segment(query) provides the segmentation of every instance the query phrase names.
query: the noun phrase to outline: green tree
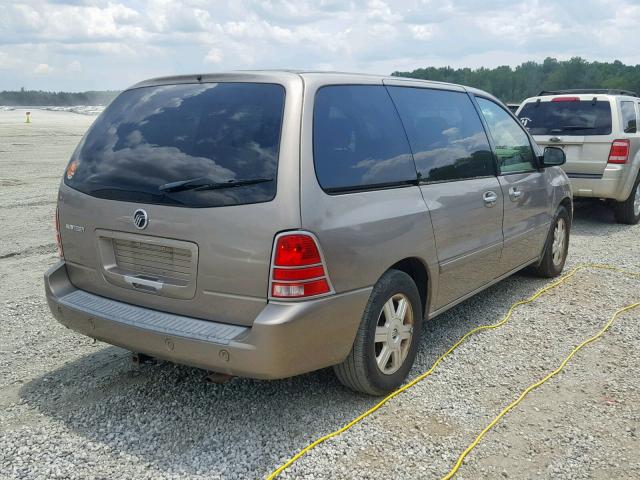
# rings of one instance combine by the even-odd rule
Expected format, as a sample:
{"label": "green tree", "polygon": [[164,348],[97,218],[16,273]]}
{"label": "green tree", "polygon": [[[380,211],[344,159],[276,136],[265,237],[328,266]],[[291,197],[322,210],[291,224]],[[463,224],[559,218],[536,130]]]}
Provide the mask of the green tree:
{"label": "green tree", "polygon": [[630,66],[616,60],[612,62],[589,62],[579,56],[563,62],[549,56],[541,64],[530,60],[512,68],[508,66],[500,66],[492,69],[483,67],[475,70],[467,68],[454,69],[450,67],[427,67],[408,72],[395,72],[391,75],[458,83],[486,90],[506,102],[519,102],[544,90],[579,88],[609,88],[630,90],[640,92],[640,65]]}

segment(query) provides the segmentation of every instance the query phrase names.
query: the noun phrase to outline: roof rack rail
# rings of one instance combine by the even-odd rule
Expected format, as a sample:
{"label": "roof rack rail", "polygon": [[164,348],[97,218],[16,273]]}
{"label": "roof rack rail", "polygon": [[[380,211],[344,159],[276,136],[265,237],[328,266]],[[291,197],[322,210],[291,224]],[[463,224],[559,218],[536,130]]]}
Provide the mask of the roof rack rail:
{"label": "roof rack rail", "polygon": [[598,94],[621,95],[625,95],[629,96],[638,97],[639,95],[635,92],[629,90],[615,89],[606,89],[595,88],[591,89],[570,89],[541,91],[537,96],[549,95],[566,94]]}

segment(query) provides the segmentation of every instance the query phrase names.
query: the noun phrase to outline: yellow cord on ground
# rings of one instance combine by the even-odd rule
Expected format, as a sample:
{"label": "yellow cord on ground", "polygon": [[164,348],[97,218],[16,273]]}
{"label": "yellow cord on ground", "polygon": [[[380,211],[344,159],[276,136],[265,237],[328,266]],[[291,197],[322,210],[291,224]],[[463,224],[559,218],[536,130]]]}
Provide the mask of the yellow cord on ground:
{"label": "yellow cord on ground", "polygon": [[[343,433],[379,409],[393,398],[431,375],[438,365],[469,337],[484,330],[496,329],[506,324],[510,319],[515,309],[520,306],[531,303],[544,294],[562,284],[575,275],[578,271],[590,268],[608,270],[640,278],[640,272],[631,272],[614,266],[601,264],[583,264],[575,267],[566,274],[550,284],[540,289],[527,299],[518,301],[511,305],[504,317],[497,323],[477,327],[464,334],[459,340],[437,359],[429,369],[390,394],[366,411],[342,427],[317,439],[301,450],[270,474],[266,480],[272,480],[306,453],[327,440]],[[502,412],[476,439],[459,458],[455,466],[444,478],[449,479],[456,473],[465,457],[479,442],[487,431],[491,429],[496,422],[522,399],[519,399]],[[593,341],[604,333],[615,319],[618,314],[635,307],[640,304],[634,304],[616,312],[599,335],[587,340],[568,356],[561,366],[560,370],[580,348]],[[558,373],[553,371],[549,378]],[[536,385],[529,388],[532,390],[540,385]],[[546,378],[538,384],[544,383],[548,378]],[[528,390],[523,396],[528,394]]]}
{"label": "yellow cord on ground", "polygon": [[492,429],[500,420],[506,414],[515,407],[533,390],[537,388],[562,371],[567,364],[574,355],[585,346],[601,337],[610,327],[617,317],[622,313],[640,306],[640,301],[626,306],[617,310],[611,317],[602,329],[598,333],[584,341],[572,350],[568,356],[563,360],[559,367],[554,370],[538,381],[532,384],[522,391],[519,397],[502,410],[478,435],[474,440],[463,452],[458,458],[454,466],[441,480],[449,480],[455,475],[462,464],[465,458],[479,443],[488,431]]}

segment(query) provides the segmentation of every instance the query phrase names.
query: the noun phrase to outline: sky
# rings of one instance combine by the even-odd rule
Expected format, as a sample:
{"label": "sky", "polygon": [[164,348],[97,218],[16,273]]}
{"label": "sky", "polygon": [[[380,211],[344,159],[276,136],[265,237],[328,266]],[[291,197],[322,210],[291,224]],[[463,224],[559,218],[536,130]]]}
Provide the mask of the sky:
{"label": "sky", "polygon": [[612,61],[616,59],[628,64],[640,64],[640,0],[481,0],[365,0],[361,1],[319,0],[237,0],[233,1],[199,0],[30,0],[0,0],[0,90],[21,88],[72,91],[122,89],[143,79],[166,75],[224,71],[241,69],[286,68],[378,73],[386,74],[428,66],[477,67],[514,66],[528,60],[540,61],[549,56],[564,60],[578,55],[590,61]]}

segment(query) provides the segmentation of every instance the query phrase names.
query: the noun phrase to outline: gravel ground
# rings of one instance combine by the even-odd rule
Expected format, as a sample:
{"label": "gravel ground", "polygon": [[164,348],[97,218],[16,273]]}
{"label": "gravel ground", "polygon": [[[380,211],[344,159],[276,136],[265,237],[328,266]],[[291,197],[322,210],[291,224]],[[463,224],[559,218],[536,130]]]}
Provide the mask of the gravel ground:
{"label": "gravel ground", "polygon": [[[375,403],[373,398],[357,395],[339,386],[330,369],[276,382],[235,379],[223,385],[206,384],[200,370],[168,364],[133,366],[126,351],[87,339],[60,326],[49,314],[43,294],[42,273],[54,263],[53,216],[57,186],[68,157],[92,118],[71,113],[34,111],[32,125],[24,125],[24,111],[0,112],[0,455],[0,478],[156,478],[261,478],[312,440],[342,425]],[[282,478],[439,478],[451,468],[457,457],[476,435],[519,391],[557,366],[576,344],[595,333],[618,307],[639,300],[640,281],[607,272],[584,271],[534,303],[517,310],[508,326],[473,337],[453,354],[431,376],[341,436],[320,445],[283,473]],[[460,470],[457,478],[640,478],[640,388],[637,383],[640,371],[640,310],[623,314],[604,338],[577,354],[564,372],[533,393],[489,433]],[[470,328],[499,320],[512,302],[528,296],[547,282],[519,273],[424,325],[423,340],[412,376],[418,375]],[[578,204],[567,268],[586,262],[604,262],[639,270],[638,227],[618,226],[608,211],[597,203]]]}

